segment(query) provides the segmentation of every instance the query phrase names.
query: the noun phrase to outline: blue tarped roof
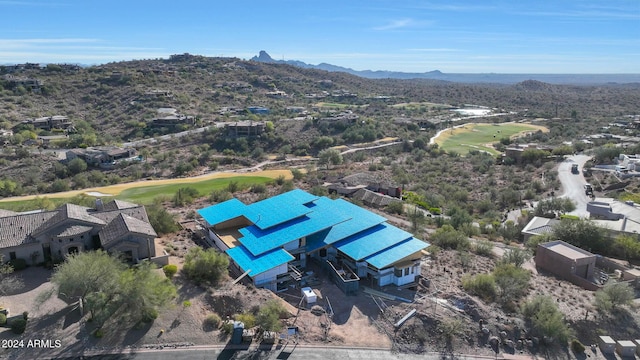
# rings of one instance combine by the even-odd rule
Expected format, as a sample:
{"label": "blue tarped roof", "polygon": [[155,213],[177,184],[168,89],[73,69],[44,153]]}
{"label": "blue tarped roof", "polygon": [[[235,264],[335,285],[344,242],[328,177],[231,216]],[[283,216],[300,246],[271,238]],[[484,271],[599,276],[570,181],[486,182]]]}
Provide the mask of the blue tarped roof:
{"label": "blue tarped roof", "polygon": [[412,234],[386,223],[382,223],[338,242],[334,246],[339,250],[353,259],[358,261],[368,256],[397,244],[412,237]]}
{"label": "blue tarped roof", "polygon": [[249,218],[251,217],[251,212],[247,205],[234,198],[221,203],[197,210],[197,211],[204,219],[208,225],[212,226],[237,217],[242,216]]}
{"label": "blue tarped roof", "polygon": [[235,263],[244,271],[251,270],[248,275],[253,277],[290,261],[295,258],[283,249],[276,249],[261,255],[257,257],[252,255],[248,250],[241,246],[239,246],[226,250],[226,252]]}
{"label": "blue tarped roof", "polygon": [[314,201],[315,206],[311,207],[312,211],[305,215],[270,228],[266,230],[261,229],[256,226],[249,226],[239,230],[243,237],[238,241],[254,255],[258,255],[275,248],[280,247],[292,241],[305,237],[336,225],[351,219],[351,214],[339,211],[332,206],[334,201],[328,198],[324,197]]}
{"label": "blue tarped roof", "polygon": [[424,241],[412,237],[405,241],[398,243],[391,247],[363,259],[369,264],[379,269],[382,269],[410,255],[428,247],[430,244]]}
{"label": "blue tarped roof", "polygon": [[385,218],[342,199],[338,199],[333,201],[328,205],[332,207],[332,211],[349,215],[351,219],[340,223],[330,228],[312,235],[307,238],[307,252],[312,252],[319,249],[379,224],[385,222]]}
{"label": "blue tarped roof", "polygon": [[235,198],[227,201],[198,210],[198,212],[210,226],[241,216],[245,217],[255,225],[261,229],[265,229],[302,216],[313,211],[309,207],[304,205],[318,199],[318,197],[298,189],[296,189],[286,193],[248,205],[246,205]]}

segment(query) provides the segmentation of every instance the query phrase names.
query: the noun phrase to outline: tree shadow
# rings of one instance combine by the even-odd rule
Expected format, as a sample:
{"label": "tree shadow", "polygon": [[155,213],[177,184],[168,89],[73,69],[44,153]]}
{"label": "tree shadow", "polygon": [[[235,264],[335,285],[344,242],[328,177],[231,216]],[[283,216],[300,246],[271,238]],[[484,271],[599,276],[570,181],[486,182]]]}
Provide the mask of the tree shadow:
{"label": "tree shadow", "polygon": [[21,281],[22,285],[18,288],[7,292],[5,296],[12,296],[26,293],[33,290],[37,288],[43,284],[49,281],[52,271],[41,267],[34,266],[30,266],[25,269],[21,270],[15,271],[9,276],[17,278]]}

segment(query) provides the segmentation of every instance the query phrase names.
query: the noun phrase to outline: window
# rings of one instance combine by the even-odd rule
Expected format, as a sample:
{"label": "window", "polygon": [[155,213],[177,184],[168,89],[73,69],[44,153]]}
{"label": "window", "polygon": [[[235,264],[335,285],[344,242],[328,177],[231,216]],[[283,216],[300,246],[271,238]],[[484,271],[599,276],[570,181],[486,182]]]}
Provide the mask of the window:
{"label": "window", "polygon": [[17,258],[16,253],[17,252],[11,252],[9,253],[10,259],[11,260],[15,260]]}
{"label": "window", "polygon": [[404,269],[404,276],[408,276],[409,275],[409,271],[410,267],[409,269],[408,267]]}

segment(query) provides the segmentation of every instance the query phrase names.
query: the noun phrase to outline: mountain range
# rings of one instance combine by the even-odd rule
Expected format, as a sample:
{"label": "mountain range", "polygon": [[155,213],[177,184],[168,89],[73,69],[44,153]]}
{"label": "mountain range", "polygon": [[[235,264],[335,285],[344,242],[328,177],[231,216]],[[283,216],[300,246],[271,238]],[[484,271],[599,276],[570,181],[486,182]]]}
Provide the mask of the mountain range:
{"label": "mountain range", "polygon": [[552,84],[595,85],[609,83],[640,83],[640,74],[512,74],[490,73],[444,73],[438,70],[419,73],[414,73],[380,70],[357,70],[327,63],[322,63],[315,65],[296,60],[275,60],[263,49],[258,55],[251,58],[252,61],[268,63],[281,63],[303,68],[319,69],[331,72],[343,72],[370,79],[427,79],[463,83],[483,83],[514,84],[528,80],[535,80]]}

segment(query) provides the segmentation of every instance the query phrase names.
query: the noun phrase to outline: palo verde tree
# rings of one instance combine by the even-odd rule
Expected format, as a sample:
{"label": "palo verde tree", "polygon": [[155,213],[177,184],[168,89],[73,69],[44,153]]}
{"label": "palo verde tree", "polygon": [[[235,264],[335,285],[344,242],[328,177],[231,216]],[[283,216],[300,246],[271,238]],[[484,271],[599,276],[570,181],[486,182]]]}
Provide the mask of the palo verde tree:
{"label": "palo verde tree", "polygon": [[616,310],[621,306],[630,304],[635,297],[634,291],[627,283],[609,282],[601,289],[595,293],[595,304],[598,310],[608,313],[614,312]]}
{"label": "palo verde tree", "polygon": [[13,275],[14,270],[13,266],[8,263],[4,263],[4,258],[0,253],[0,295],[6,295],[23,287],[23,283],[21,279]]}
{"label": "palo verde tree", "polygon": [[70,255],[65,262],[56,267],[52,280],[57,287],[58,296],[67,301],[77,302],[81,309],[85,309],[91,314],[91,318],[98,327],[102,327],[107,320],[113,318],[136,322],[143,320],[154,320],[159,309],[167,305],[176,295],[175,286],[165,277],[153,271],[154,265],[145,261],[131,269],[120,259],[100,250],[93,252],[86,252]]}
{"label": "palo verde tree", "polygon": [[185,262],[182,270],[187,277],[199,284],[205,284],[214,285],[218,283],[218,282],[226,272],[229,265],[229,260],[224,254],[219,252],[212,248],[205,250],[199,247],[192,247],[186,255],[185,258]]}

